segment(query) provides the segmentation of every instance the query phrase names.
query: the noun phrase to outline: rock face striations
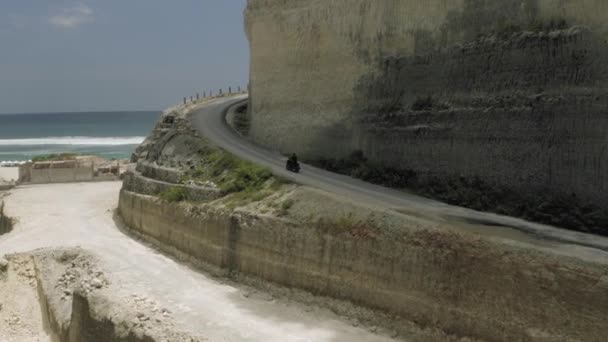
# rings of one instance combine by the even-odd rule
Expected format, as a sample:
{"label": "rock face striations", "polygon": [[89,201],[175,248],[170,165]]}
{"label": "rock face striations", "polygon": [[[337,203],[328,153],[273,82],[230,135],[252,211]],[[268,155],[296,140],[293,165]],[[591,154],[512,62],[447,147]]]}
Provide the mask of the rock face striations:
{"label": "rock face striations", "polygon": [[600,0],[384,0],[249,0],[245,16],[247,32],[251,48],[251,137],[258,142],[286,152],[296,151],[308,159],[341,158],[359,150],[374,163],[410,172],[416,178],[471,179],[487,188],[499,188],[506,193],[534,197],[524,203],[541,207],[554,206],[553,199],[567,197],[581,204],[582,211],[554,223],[594,230],[608,222],[597,213],[608,203],[608,96],[608,2]]}

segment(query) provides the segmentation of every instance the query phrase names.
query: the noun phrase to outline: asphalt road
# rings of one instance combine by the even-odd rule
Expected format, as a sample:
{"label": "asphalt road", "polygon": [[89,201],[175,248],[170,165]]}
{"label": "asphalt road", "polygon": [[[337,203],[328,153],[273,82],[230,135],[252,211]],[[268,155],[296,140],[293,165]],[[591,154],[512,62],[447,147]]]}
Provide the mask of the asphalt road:
{"label": "asphalt road", "polygon": [[230,107],[248,100],[246,94],[232,97],[217,99],[199,108],[191,113],[189,119],[200,134],[218,146],[241,158],[270,168],[275,175],[282,176],[300,184],[317,188],[377,207],[393,209],[403,212],[416,213],[417,216],[445,222],[456,223],[460,226],[480,233],[501,236],[510,231],[519,233],[530,239],[551,243],[554,247],[567,245],[608,251],[608,238],[566,230],[490,213],[485,213],[451,205],[421,197],[416,195],[379,186],[303,164],[301,174],[295,174],[285,170],[286,157],[275,151],[271,151],[246,139],[233,130],[226,122],[226,114]]}

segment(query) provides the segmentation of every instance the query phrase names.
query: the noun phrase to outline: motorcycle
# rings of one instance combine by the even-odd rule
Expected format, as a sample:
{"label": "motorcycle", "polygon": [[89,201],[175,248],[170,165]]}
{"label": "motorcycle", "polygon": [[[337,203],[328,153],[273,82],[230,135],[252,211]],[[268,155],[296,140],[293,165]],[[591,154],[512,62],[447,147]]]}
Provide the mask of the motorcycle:
{"label": "motorcycle", "polygon": [[295,163],[292,159],[288,159],[286,165],[286,169],[291,172],[298,173],[300,172],[300,166],[298,162],[296,160]]}

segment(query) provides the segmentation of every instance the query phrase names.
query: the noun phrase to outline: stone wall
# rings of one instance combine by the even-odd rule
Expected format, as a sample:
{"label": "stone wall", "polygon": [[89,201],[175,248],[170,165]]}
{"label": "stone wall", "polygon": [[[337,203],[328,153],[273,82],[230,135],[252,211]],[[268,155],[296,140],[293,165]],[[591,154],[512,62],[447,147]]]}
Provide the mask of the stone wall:
{"label": "stone wall", "polygon": [[187,185],[167,182],[151,178],[146,177],[136,171],[125,173],[123,179],[123,189],[144,195],[157,196],[164,192],[174,188],[179,188],[184,194],[189,201],[200,202],[211,201],[219,198],[223,196],[221,190],[216,188],[192,185]]}
{"label": "stone wall", "polygon": [[[306,290],[318,295],[341,299],[401,317],[422,327],[454,336],[466,336],[488,341],[604,341],[606,332],[605,318],[608,313],[608,298],[602,294],[608,291],[608,260],[602,252],[595,250],[590,258],[576,258],[528,247],[521,248],[512,241],[507,243],[454,232],[450,229],[410,218],[399,218],[397,214],[384,211],[372,214],[390,221],[402,220],[391,229],[384,229],[371,225],[348,226],[326,223],[299,224],[271,216],[258,216],[242,211],[233,211],[211,205],[173,204],[122,189],[118,210],[128,229],[168,252],[187,257],[196,263],[223,269],[227,274],[250,276],[287,287]],[[328,196],[324,201],[332,202]]]}
{"label": "stone wall", "polygon": [[36,184],[56,183],[79,182],[83,182],[92,181],[94,178],[94,172],[92,166],[87,167],[59,168],[37,169],[33,168],[29,171],[30,175],[29,183]]}
{"label": "stone wall", "polygon": [[442,177],[477,177],[486,183],[504,186],[516,192],[531,192],[552,195],[575,194],[579,199],[605,208],[608,201],[608,143],[604,135],[608,130],[608,99],[606,92],[608,81],[608,2],[601,0],[351,0],[249,0],[246,12],[246,29],[251,48],[250,133],[254,140],[285,153],[298,152],[305,158],[343,157],[358,149],[374,162]]}

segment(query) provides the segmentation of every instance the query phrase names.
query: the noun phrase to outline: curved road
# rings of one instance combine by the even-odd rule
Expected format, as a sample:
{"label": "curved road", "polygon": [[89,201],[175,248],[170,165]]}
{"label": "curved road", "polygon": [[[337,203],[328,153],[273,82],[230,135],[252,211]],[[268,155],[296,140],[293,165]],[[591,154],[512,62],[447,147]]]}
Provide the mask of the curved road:
{"label": "curved road", "polygon": [[608,252],[608,238],[566,230],[490,213],[485,213],[454,206],[408,193],[379,186],[303,164],[301,174],[294,174],[284,169],[286,158],[277,152],[270,151],[245,139],[228,126],[225,117],[229,109],[233,106],[247,101],[247,94],[232,97],[216,99],[199,107],[191,113],[189,119],[199,133],[220,147],[243,159],[271,168],[274,174],[287,178],[297,183],[321,189],[377,207],[393,209],[403,212],[410,212],[422,217],[445,222],[457,223],[465,229],[470,229],[483,234],[514,237],[530,242],[542,241],[544,245],[550,244],[551,249],[560,246],[589,247],[591,253],[600,252]]}

